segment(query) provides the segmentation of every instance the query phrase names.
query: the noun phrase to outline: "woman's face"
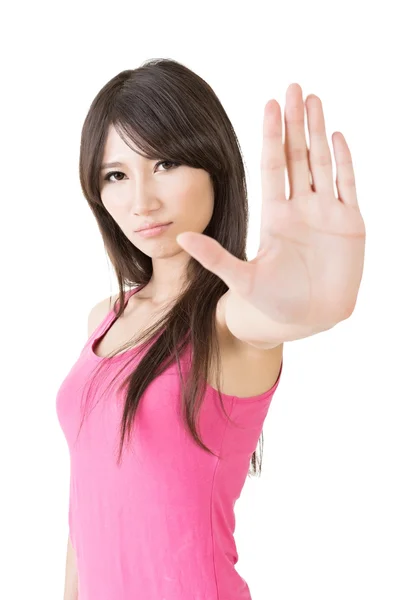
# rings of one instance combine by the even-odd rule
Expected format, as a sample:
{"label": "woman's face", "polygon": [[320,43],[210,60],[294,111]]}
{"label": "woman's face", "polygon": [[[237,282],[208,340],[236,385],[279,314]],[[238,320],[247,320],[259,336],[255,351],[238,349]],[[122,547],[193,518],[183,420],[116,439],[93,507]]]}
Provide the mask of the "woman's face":
{"label": "woman's face", "polygon": [[[183,252],[176,240],[176,236],[186,231],[202,233],[212,217],[214,205],[214,194],[211,178],[206,170],[193,168],[168,162],[162,163],[162,156],[157,160],[150,160],[141,156],[129,147],[120,137],[114,127],[110,126],[104,151],[102,164],[119,161],[121,165],[102,169],[100,175],[100,192],[103,205],[133,245],[149,256],[162,258],[164,253]],[[148,222],[173,222],[164,232],[154,237],[141,237],[136,231]]]}

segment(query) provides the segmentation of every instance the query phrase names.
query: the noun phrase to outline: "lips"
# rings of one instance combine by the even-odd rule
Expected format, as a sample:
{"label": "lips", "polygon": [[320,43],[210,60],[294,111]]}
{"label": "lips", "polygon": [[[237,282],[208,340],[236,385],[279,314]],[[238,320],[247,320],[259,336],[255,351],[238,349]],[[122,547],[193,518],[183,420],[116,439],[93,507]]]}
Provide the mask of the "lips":
{"label": "lips", "polygon": [[143,238],[148,238],[160,235],[167,231],[170,226],[173,223],[167,223],[167,224],[155,227],[144,229],[141,230],[136,232],[138,236],[142,237]]}
{"label": "lips", "polygon": [[143,231],[170,224],[171,223],[165,222],[163,223],[159,223],[149,224],[144,226],[136,231],[137,232]]}

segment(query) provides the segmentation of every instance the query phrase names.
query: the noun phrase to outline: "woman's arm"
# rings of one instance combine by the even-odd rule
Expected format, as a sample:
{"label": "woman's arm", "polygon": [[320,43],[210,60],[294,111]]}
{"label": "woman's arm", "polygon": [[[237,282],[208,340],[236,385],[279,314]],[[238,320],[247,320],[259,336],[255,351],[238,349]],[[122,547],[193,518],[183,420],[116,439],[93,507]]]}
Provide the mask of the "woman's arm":
{"label": "woman's arm", "polygon": [[64,592],[64,600],[78,600],[78,576],[76,558],[76,554],[71,542],[70,537],[68,537],[67,551],[66,562],[65,581]]}

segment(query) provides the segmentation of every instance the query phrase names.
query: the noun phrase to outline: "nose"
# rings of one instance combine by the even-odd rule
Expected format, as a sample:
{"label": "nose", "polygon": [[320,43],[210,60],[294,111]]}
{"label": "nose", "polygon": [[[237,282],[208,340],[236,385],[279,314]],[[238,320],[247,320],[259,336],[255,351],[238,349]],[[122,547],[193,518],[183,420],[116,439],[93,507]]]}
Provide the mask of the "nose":
{"label": "nose", "polygon": [[132,185],[132,191],[130,200],[133,214],[138,215],[146,215],[159,207],[159,201],[151,182],[142,175],[138,175]]}

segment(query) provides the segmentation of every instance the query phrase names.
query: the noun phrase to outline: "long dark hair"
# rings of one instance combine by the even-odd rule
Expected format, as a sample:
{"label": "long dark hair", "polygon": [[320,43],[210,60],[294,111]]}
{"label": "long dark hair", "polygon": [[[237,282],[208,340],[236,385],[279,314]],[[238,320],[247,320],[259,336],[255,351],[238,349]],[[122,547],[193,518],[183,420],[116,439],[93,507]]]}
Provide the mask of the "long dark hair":
{"label": "long dark hair", "polygon": [[[150,159],[162,159],[206,170],[210,175],[214,192],[214,210],[210,221],[203,233],[215,239],[232,254],[247,262],[246,245],[248,222],[248,203],[244,166],[240,146],[232,125],[216,94],[202,78],[185,66],[171,59],[151,59],[134,70],[124,70],[104,85],[91,104],[82,129],[79,165],[80,183],[85,197],[97,221],[107,253],[115,271],[119,287],[119,295],[112,309],[117,319],[124,313],[126,286],[147,285],[152,275],[152,259],[131,243],[103,205],[100,194],[100,168],[108,131],[111,124],[128,146],[132,141]],[[197,444],[207,452],[214,454],[201,440],[195,426],[211,368],[216,370],[218,395],[225,414],[228,418],[220,394],[220,351],[218,346],[215,314],[218,301],[228,288],[224,282],[191,257],[187,265],[185,287],[170,310],[152,326],[148,328],[132,342],[132,347],[141,341],[147,350],[134,370],[123,382],[127,389],[122,419],[118,462],[120,460],[126,433],[129,437],[142,394],[152,381],[176,361],[178,365],[182,392],[181,401],[187,427]],[[189,343],[192,347],[193,359],[186,386],[182,378],[179,358]],[[256,451],[252,454],[250,475],[261,474],[263,437],[261,433],[261,453],[258,472]],[[110,353],[110,357],[129,347],[129,343]]]}

